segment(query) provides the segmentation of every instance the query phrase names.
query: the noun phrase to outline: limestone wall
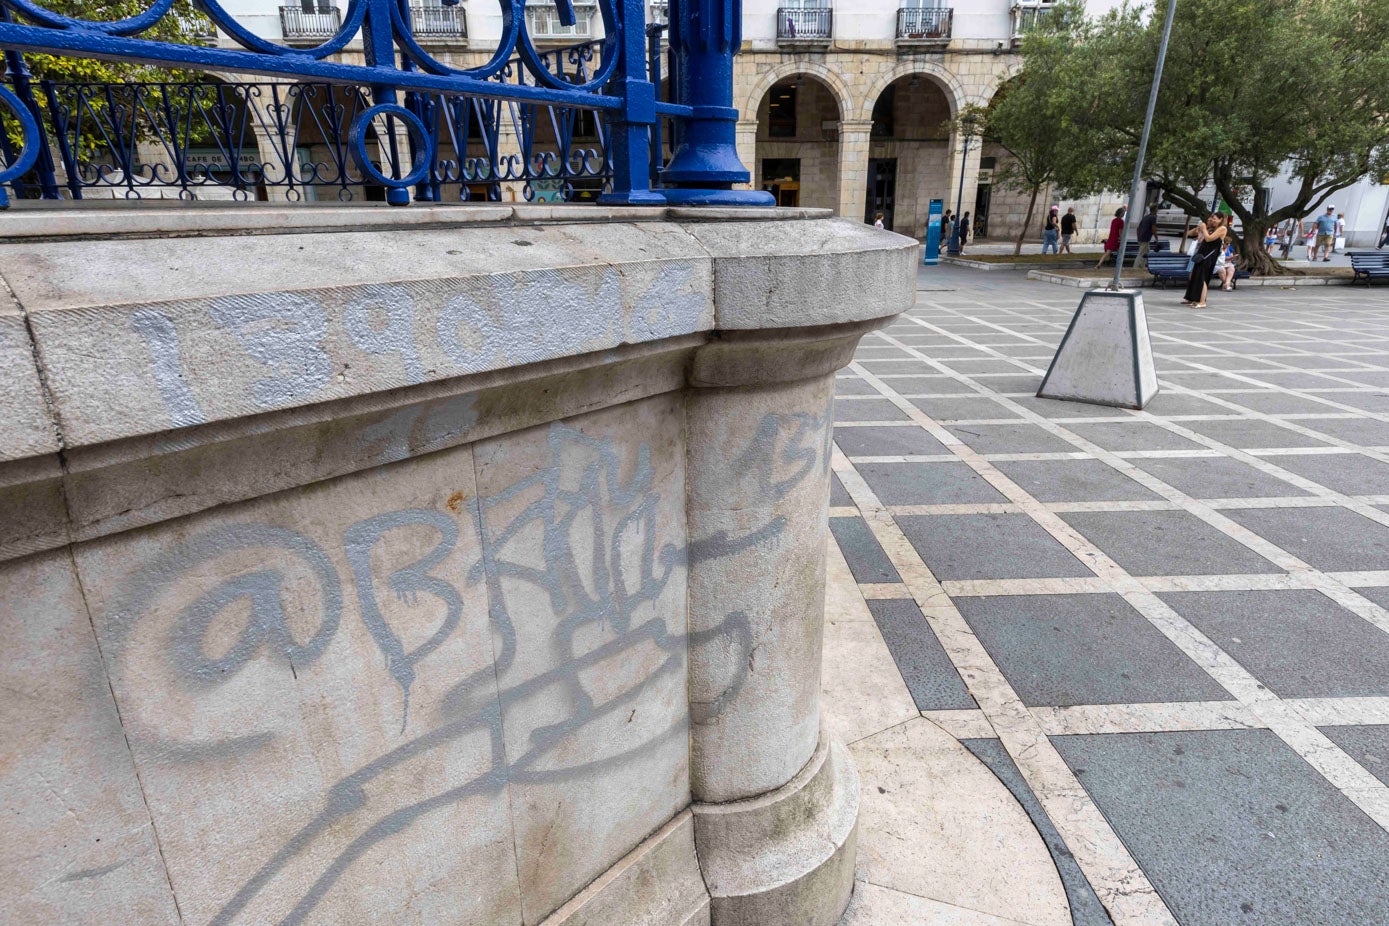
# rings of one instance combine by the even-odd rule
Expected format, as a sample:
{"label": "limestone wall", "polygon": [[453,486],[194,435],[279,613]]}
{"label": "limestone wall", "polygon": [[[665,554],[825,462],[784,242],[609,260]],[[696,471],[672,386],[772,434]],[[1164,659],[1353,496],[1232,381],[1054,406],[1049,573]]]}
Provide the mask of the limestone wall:
{"label": "limestone wall", "polygon": [[805,213],[412,207],[408,212],[299,206],[293,209],[6,214],[0,269],[16,301],[0,309],[0,403],[10,424],[0,444],[0,616],[8,643],[0,667],[0,903],[14,923],[813,924],[835,922],[851,886],[858,785],[847,755],[820,735],[817,698],[832,380],[862,333],[911,303],[917,251],[910,240]]}

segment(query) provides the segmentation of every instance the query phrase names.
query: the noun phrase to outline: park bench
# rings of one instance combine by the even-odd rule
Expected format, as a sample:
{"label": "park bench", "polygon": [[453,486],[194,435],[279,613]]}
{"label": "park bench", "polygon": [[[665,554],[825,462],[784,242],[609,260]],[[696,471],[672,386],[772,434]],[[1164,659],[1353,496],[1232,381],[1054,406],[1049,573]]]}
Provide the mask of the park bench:
{"label": "park bench", "polygon": [[1363,279],[1367,285],[1376,280],[1389,280],[1389,253],[1375,252],[1349,252],[1353,274],[1353,282]]}
{"label": "park bench", "polygon": [[[1166,284],[1172,281],[1186,282],[1189,276],[1187,254],[1167,252],[1162,253],[1150,252],[1147,261],[1147,269],[1154,277],[1154,285],[1166,288]],[[1232,286],[1237,286],[1238,280],[1251,278],[1247,270],[1237,269]],[[1211,278],[1216,279],[1213,271]]]}

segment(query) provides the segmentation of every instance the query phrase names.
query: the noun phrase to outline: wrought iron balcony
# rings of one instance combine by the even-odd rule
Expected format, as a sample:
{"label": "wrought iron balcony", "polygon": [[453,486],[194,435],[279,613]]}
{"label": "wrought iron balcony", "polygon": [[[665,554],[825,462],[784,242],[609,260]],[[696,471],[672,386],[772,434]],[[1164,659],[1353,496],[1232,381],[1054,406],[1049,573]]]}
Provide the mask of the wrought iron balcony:
{"label": "wrought iron balcony", "polygon": [[1046,17],[1052,13],[1053,7],[1049,0],[1045,2],[1025,2],[1014,5],[1011,10],[1012,18],[1012,41],[1016,43],[1020,42],[1023,35],[1046,21]]}
{"label": "wrought iron balcony", "polygon": [[466,16],[463,7],[459,5],[445,6],[434,5],[426,6],[411,5],[410,10],[412,32],[417,36],[424,38],[443,38],[457,41],[467,39]]}
{"label": "wrought iron balcony", "polygon": [[574,3],[575,22],[574,26],[566,26],[561,23],[557,9],[553,6],[535,6],[528,4],[525,11],[527,29],[532,41],[570,41],[587,39],[593,36],[593,25],[597,12],[596,4]]}
{"label": "wrought iron balcony", "polygon": [[331,38],[339,31],[341,24],[340,11],[334,6],[320,6],[312,11],[301,6],[283,6],[279,8],[283,37],[288,41],[321,41]]}
{"label": "wrought iron balcony", "polygon": [[820,8],[779,8],[778,13],[777,36],[779,45],[826,45],[830,43],[833,33],[833,10],[827,6]]}
{"label": "wrought iron balcony", "polygon": [[949,8],[915,8],[903,7],[898,10],[897,29],[896,36],[899,44],[946,44],[950,41],[953,16],[953,10]]}

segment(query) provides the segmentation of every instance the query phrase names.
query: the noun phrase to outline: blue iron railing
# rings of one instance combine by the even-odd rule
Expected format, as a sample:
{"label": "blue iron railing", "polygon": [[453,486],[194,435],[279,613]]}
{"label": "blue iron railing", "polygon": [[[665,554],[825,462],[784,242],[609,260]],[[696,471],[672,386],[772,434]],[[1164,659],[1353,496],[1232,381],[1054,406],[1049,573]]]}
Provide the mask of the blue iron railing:
{"label": "blue iron railing", "polygon": [[[670,4],[670,99],[658,99],[661,35],[646,25],[646,0],[596,0],[603,38],[571,48],[541,53],[527,31],[526,0],[500,0],[503,35],[491,60],[476,68],[455,68],[434,58],[417,42],[409,0],[350,0],[335,34],[311,47],[292,47],[254,35],[214,0],[197,0],[201,10],[238,49],[138,39],[170,12],[174,0],[152,0],[147,11],[117,22],[91,22],[60,16],[29,0],[0,0],[0,48],[5,48],[7,86],[0,87],[0,103],[16,121],[18,146],[3,132],[0,204],[8,203],[7,190],[58,198],[60,171],[69,196],[94,187],[122,187],[129,196],[156,184],[194,196],[198,187],[224,186],[249,196],[251,188],[284,187],[287,196],[325,188],[380,190],[393,204],[422,199],[493,197],[500,183],[521,183],[528,197],[573,198],[577,181],[598,185],[606,202],[772,204],[766,193],[732,189],[750,178],[736,154],[731,61],[741,42],[741,0],[673,0]],[[225,73],[266,75],[298,83],[32,85],[22,54],[32,51]],[[574,0],[549,0],[560,24],[576,22]],[[364,64],[333,59],[360,38]],[[673,157],[663,159],[663,118],[673,124]],[[322,142],[317,153],[300,154],[304,136]],[[513,153],[502,150],[501,135],[514,136]]]}

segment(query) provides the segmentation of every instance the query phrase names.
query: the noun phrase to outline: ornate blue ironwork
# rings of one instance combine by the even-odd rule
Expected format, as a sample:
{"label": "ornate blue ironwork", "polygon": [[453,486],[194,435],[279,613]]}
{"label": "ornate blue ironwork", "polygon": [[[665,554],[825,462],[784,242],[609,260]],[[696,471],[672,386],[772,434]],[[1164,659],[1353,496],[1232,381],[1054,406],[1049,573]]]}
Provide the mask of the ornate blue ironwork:
{"label": "ornate blue ironwork", "polygon": [[[48,146],[20,53],[30,51],[121,60],[157,66],[286,77],[335,99],[339,92],[355,101],[335,137],[347,144],[330,143],[330,160],[297,168],[293,151],[293,107],[272,106],[266,117],[279,128],[251,125],[261,144],[282,151],[273,180],[286,186],[350,186],[349,175],[384,188],[389,202],[406,203],[412,186],[418,198],[439,199],[443,187],[457,183],[464,189],[509,181],[567,183],[579,177],[601,177],[607,188],[603,201],[625,203],[772,202],[768,194],[731,189],[750,178],[736,156],[731,62],[740,42],[741,0],[671,0],[672,100],[658,100],[649,59],[652,44],[645,22],[645,0],[598,0],[604,38],[563,52],[538,52],[525,26],[525,0],[500,0],[503,35],[491,60],[476,68],[455,68],[432,57],[414,37],[409,0],[350,0],[336,34],[311,48],[285,46],[247,31],[217,0],[197,0],[198,6],[240,49],[175,44],[138,38],[169,12],[174,0],[152,0],[146,11],[118,22],[91,22],[58,15],[29,0],[0,0],[0,38],[14,91],[0,92],[0,102],[17,120],[23,145],[6,160],[0,183],[13,185],[46,156]],[[246,134],[234,138],[229,96],[167,84],[114,92],[129,98],[105,103],[110,179],[120,170],[130,191],[143,179],[192,188],[218,174],[188,163],[194,137],[178,120],[226,143],[219,165],[237,181]],[[70,190],[101,184],[102,172],[84,174],[73,120],[103,121],[91,104],[93,86],[46,86]],[[131,157],[138,132],[156,124],[155,141],[170,150],[169,166],[141,175]],[[603,126],[595,148],[574,145],[574,131],[583,111]],[[677,151],[672,164],[658,172],[662,117],[673,121]],[[504,157],[495,145],[502,120],[511,117],[521,154]],[[556,151],[536,152],[534,128],[547,120],[554,130]],[[360,36],[365,64],[328,60]],[[551,0],[564,26],[576,22],[572,0]],[[452,141],[455,157],[446,163],[438,155],[440,139]],[[374,162],[367,140],[374,135],[385,155]],[[267,162],[258,150],[254,161],[263,180]],[[43,195],[57,195],[50,176]],[[469,154],[474,139],[484,153]],[[126,114],[132,135],[121,130]]]}

